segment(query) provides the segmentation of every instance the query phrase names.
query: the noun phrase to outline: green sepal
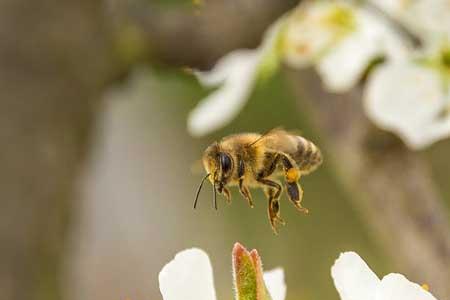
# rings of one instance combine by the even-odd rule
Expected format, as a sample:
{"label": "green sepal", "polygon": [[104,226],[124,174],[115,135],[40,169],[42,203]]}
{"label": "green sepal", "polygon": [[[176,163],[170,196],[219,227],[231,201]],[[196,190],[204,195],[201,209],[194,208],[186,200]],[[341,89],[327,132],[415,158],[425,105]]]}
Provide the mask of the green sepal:
{"label": "green sepal", "polygon": [[272,300],[268,291],[264,283],[261,259],[256,250],[248,251],[240,244],[236,243],[233,249],[232,255],[233,261],[233,270],[235,294],[235,300]]}

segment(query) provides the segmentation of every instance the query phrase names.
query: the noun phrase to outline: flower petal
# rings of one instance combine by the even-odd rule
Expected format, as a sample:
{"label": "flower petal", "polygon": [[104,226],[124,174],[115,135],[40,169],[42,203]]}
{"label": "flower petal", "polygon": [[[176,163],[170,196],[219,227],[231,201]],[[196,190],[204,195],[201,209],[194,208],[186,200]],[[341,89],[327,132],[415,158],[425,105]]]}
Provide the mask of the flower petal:
{"label": "flower petal", "polygon": [[164,300],[215,300],[216,296],[214,286],[212,269],[208,255],[202,250],[193,248],[179,252],[172,261],[165,265],[159,274],[159,282],[160,290]]}
{"label": "flower petal", "polygon": [[374,299],[375,300],[436,300],[434,296],[419,285],[410,281],[401,274],[389,274],[382,279],[380,286]]}
{"label": "flower petal", "polygon": [[284,276],[284,272],[282,268],[277,268],[272,270],[264,272],[264,276],[263,276],[265,284],[272,298],[272,300],[284,300],[286,295],[286,286]]}
{"label": "flower petal", "polygon": [[366,113],[372,121],[380,127],[395,132],[413,149],[419,149],[429,144],[436,139],[437,134],[443,136],[450,133],[446,120],[439,120],[439,116],[443,111],[447,102],[443,90],[439,74],[431,69],[417,65],[412,63],[386,64],[376,69],[371,75],[364,96]]}
{"label": "flower petal", "polygon": [[418,35],[426,42],[429,38],[442,37],[450,38],[450,2],[447,0],[425,0],[405,1],[395,0],[397,1],[387,0],[370,0],[374,5],[380,8],[404,26],[410,31]]}
{"label": "flower petal", "polygon": [[321,59],[318,65],[318,72],[320,75],[326,88],[331,91],[336,92],[343,92],[348,90],[357,84],[363,73],[369,64],[371,60],[375,58],[378,53],[378,46],[367,36],[360,34],[352,34]]}
{"label": "flower petal", "polygon": [[194,136],[202,136],[223,126],[230,122],[239,112],[245,104],[254,84],[257,67],[259,60],[259,52],[256,50],[238,50],[230,53],[220,60],[217,68],[207,74],[198,75],[201,81],[207,85],[224,81],[223,85],[200,102],[190,113],[188,119],[188,131]]}
{"label": "flower petal", "polygon": [[354,252],[345,252],[340,255],[331,269],[331,274],[333,278],[335,286],[340,296],[341,300],[373,300],[372,296],[376,291],[380,281],[376,275],[361,258],[359,255]]}
{"label": "flower petal", "polygon": [[260,74],[263,78],[267,78],[274,73],[278,66],[280,53],[277,49],[281,32],[287,17],[282,16],[267,29],[265,33],[261,44],[258,48],[253,50],[243,49],[234,51],[226,55],[218,61],[216,65],[211,71],[207,72],[193,71],[203,86],[215,86],[222,84],[219,88],[204,99],[190,112],[188,119],[188,130],[192,136],[202,136],[222,127],[231,121],[239,112],[245,104],[251,93],[254,85]]}
{"label": "flower petal", "polygon": [[421,148],[432,144],[442,139],[450,137],[450,115],[447,115],[446,117],[439,119],[425,127],[424,130],[417,134],[421,134],[422,135],[417,135],[416,142],[415,141],[416,148]]}
{"label": "flower petal", "polygon": [[402,36],[391,30],[388,25],[383,22],[383,20],[368,12],[362,9],[355,9],[354,16],[356,24],[356,30],[338,43],[318,62],[318,71],[323,81],[326,88],[335,92],[344,92],[356,85],[371,62],[376,58],[381,56],[385,56],[389,59],[402,59],[408,52],[408,46]]}
{"label": "flower petal", "polygon": [[283,44],[284,58],[287,64],[298,68],[305,67],[316,61],[340,40],[349,34],[353,31],[354,13],[354,7],[343,2],[319,1],[311,1],[300,4],[289,18],[284,36]]}

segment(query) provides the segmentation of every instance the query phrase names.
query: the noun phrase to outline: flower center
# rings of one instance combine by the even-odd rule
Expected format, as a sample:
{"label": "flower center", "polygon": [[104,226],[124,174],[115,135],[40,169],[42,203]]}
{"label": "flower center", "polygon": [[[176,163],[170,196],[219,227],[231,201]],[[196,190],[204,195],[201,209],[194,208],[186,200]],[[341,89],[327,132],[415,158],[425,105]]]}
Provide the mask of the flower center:
{"label": "flower center", "polygon": [[445,48],[441,50],[439,60],[441,65],[449,71],[450,71],[450,45],[449,47],[445,47]]}
{"label": "flower center", "polygon": [[352,10],[350,8],[343,6],[337,5],[331,9],[327,15],[323,17],[324,24],[333,28],[339,34],[345,34],[355,29],[356,25],[355,17]]}

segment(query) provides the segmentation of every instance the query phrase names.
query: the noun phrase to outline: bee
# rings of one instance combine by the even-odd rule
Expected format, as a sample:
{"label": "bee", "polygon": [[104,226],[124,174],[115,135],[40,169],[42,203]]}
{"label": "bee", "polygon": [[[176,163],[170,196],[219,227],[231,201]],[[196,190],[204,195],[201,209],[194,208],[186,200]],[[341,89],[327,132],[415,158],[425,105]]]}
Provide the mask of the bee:
{"label": "bee", "polygon": [[296,135],[279,128],[275,128],[264,134],[250,133],[235,134],[225,137],[221,140],[210,145],[204,152],[202,159],[203,165],[207,173],[199,185],[194,202],[194,210],[196,207],[199,195],[205,180],[209,179],[213,186],[213,205],[217,210],[217,192],[224,195],[228,203],[231,203],[231,196],[228,186],[238,186],[240,193],[247,201],[249,205],[253,207],[252,197],[249,188],[262,187],[268,200],[268,215],[271,227],[277,235],[277,224],[284,225],[285,223],[281,217],[279,199],[283,188],[276,177],[284,177],[286,193],[289,199],[298,210],[303,213],[308,213],[308,209],[301,205],[303,191],[298,182],[301,176],[308,174],[316,169],[322,162],[322,155],[320,149],[310,141],[301,136]]}

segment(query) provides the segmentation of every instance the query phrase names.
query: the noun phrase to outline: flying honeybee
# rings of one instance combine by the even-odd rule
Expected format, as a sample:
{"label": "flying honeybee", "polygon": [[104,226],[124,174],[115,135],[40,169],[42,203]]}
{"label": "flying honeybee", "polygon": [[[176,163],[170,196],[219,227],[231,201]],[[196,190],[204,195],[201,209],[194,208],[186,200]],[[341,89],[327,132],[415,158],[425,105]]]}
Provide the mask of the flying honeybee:
{"label": "flying honeybee", "polygon": [[232,201],[229,186],[238,186],[241,194],[248,201],[249,205],[253,207],[252,197],[248,187],[262,187],[268,199],[268,215],[273,231],[277,234],[277,224],[285,224],[280,215],[280,208],[279,199],[282,191],[282,187],[276,178],[282,176],[284,177],[286,191],[289,199],[300,212],[308,213],[308,210],[301,205],[303,191],[298,182],[301,176],[314,171],[322,162],[321,150],[310,141],[300,136],[288,132],[282,129],[276,128],[264,134],[250,133],[245,133],[227,136],[221,140],[210,145],[205,151],[202,159],[204,167],[207,173],[198,188],[194,204],[195,209],[203,183],[207,178],[212,183],[214,192],[213,200],[214,206],[217,210],[216,191],[224,195],[228,202]]}

